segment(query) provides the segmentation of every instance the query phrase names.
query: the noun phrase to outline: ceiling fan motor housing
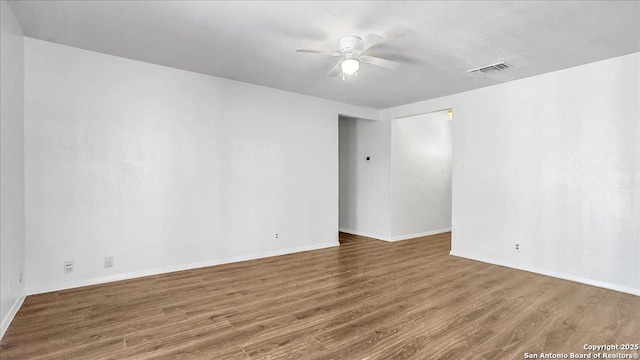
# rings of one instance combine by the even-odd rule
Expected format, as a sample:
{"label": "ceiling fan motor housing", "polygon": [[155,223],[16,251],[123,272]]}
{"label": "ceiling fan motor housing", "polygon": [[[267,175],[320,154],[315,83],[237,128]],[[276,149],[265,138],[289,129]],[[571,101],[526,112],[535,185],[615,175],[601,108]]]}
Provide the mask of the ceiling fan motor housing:
{"label": "ceiling fan motor housing", "polygon": [[343,54],[353,53],[353,52],[357,51],[356,46],[361,42],[361,38],[356,36],[348,36],[340,39],[338,43],[339,43],[340,51]]}
{"label": "ceiling fan motor housing", "polygon": [[305,49],[297,49],[296,52],[326,55],[341,58],[339,62],[326,75],[330,77],[338,75],[341,71],[343,74],[353,74],[357,73],[361,62],[383,68],[394,70],[401,64],[396,62],[368,55],[362,53],[382,40],[382,36],[370,33],[364,39],[357,36],[348,36],[341,38],[338,42],[340,51],[315,50]]}

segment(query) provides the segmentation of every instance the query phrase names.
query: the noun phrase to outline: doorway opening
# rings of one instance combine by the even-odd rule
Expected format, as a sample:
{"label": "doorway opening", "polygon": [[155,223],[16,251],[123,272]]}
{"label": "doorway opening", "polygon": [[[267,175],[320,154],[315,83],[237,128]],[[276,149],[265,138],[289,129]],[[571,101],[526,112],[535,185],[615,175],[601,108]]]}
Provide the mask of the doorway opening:
{"label": "doorway opening", "polygon": [[339,185],[339,232],[376,238],[379,233],[380,222],[379,213],[379,192],[381,177],[379,173],[385,162],[380,146],[380,142],[385,135],[383,123],[380,121],[340,116],[338,121]]}
{"label": "doorway opening", "polygon": [[389,241],[401,240],[449,232],[451,228],[452,214],[452,134],[453,109],[439,111],[395,119],[388,122],[345,117],[339,117],[338,149],[339,157],[339,232]]}

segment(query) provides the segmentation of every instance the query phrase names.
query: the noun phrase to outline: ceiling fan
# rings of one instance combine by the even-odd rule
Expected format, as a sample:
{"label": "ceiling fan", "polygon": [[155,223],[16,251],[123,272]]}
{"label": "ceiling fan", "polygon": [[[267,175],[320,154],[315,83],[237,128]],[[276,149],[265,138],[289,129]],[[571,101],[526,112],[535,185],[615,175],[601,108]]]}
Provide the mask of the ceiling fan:
{"label": "ceiling fan", "polygon": [[339,51],[310,50],[306,49],[297,49],[296,52],[316,54],[327,55],[335,57],[341,57],[340,62],[335,65],[327,75],[330,77],[338,75],[342,70],[343,74],[343,81],[345,78],[345,73],[349,75],[354,74],[356,75],[361,63],[369,64],[392,70],[397,69],[401,65],[397,62],[362,54],[368,49],[382,40],[382,36],[374,34],[369,34],[363,39],[357,36],[350,36],[344,37],[339,40]]}

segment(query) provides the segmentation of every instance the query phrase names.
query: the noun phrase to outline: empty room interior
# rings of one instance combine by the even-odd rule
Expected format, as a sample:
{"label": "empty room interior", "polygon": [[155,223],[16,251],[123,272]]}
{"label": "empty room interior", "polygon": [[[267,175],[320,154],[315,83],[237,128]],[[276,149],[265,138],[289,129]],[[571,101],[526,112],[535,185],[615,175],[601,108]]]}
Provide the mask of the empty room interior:
{"label": "empty room interior", "polygon": [[638,359],[640,339],[640,1],[35,1],[1,0],[0,359],[368,359]]}

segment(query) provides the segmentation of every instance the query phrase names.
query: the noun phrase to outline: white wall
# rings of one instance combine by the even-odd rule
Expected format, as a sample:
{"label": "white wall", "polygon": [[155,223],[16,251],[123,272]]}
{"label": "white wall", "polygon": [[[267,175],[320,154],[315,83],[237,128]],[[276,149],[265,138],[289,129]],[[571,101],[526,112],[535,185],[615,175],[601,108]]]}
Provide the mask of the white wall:
{"label": "white wall", "polygon": [[[453,107],[455,114],[453,125],[453,231],[452,254],[584,282],[640,295],[640,85],[640,53],[620,57],[459,94],[384,110],[381,115],[385,120]],[[521,244],[521,252],[513,252],[514,243]]]}
{"label": "white wall", "polygon": [[[287,92],[101,54],[32,39],[25,39],[26,67],[25,90],[25,124],[27,259],[28,293],[34,293],[153,273],[302,250],[337,245],[338,211],[338,114],[375,119],[379,112]],[[75,260],[75,273],[63,274],[63,261]],[[104,269],[105,256],[114,256],[114,268]]]}
{"label": "white wall", "polygon": [[452,127],[451,120],[445,111],[413,116],[392,120],[391,173],[391,239],[404,239],[447,231],[451,229],[451,205]]}
{"label": "white wall", "polygon": [[[26,43],[25,152],[26,182],[27,264],[30,293],[151,273],[336,244],[338,193],[338,114],[375,119],[379,112],[295,94],[27,39]],[[453,254],[567,278],[634,293],[640,290],[640,213],[639,104],[639,53],[459,94],[380,111],[382,121],[370,122],[361,133],[371,144],[360,148],[372,155],[372,164],[360,163],[370,175],[361,177],[376,200],[363,208],[365,222],[343,225],[379,238],[392,238],[391,173],[392,119],[452,108],[457,116],[453,124]],[[62,261],[76,261],[75,273],[62,274]],[[103,256],[115,256],[115,268],[103,269]],[[517,241],[523,249],[516,253],[511,249]]]}
{"label": "white wall", "polygon": [[0,337],[3,335],[24,298],[24,283],[20,283],[20,273],[24,273],[25,265],[24,177],[24,123],[23,119],[24,49],[22,32],[11,10],[6,1],[0,1],[0,74],[0,105],[0,211],[0,316],[1,322]]}
{"label": "white wall", "polygon": [[340,195],[339,224],[341,231],[377,238],[386,239],[390,233],[389,224],[390,210],[388,206],[388,191],[377,191],[381,188],[387,189],[389,181],[390,137],[387,125],[379,121],[342,117],[339,122],[339,191]]}

